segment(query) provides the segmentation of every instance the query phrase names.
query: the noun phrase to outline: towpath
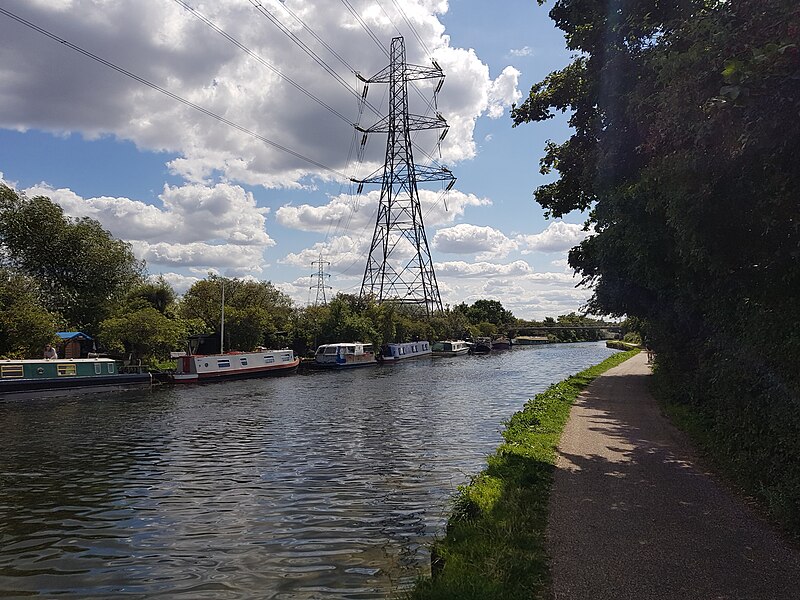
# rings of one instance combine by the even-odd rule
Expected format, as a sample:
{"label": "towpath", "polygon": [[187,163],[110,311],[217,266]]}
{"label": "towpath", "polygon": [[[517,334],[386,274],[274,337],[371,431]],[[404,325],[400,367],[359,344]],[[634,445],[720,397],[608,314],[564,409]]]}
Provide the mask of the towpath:
{"label": "towpath", "polygon": [[643,353],[598,377],[575,403],[562,439],[552,495],[547,538],[553,581],[553,595],[556,600],[654,600],[784,600],[800,598],[800,552],[789,546],[747,506],[702,469],[693,458],[685,437],[666,421],[646,387],[650,372]]}

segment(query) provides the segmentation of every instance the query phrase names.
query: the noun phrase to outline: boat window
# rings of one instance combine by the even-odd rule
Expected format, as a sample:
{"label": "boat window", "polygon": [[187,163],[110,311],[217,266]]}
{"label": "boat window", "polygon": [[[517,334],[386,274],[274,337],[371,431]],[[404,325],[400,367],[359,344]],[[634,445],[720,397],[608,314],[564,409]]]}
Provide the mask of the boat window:
{"label": "boat window", "polygon": [[423,350],[427,350],[428,349],[428,345],[427,343],[423,343]]}
{"label": "boat window", "polygon": [[218,359],[217,362],[217,367],[220,368],[228,368],[232,365],[230,365],[230,360],[228,359]]}
{"label": "boat window", "polygon": [[75,364],[57,364],[57,376],[75,376],[77,373]]}
{"label": "boat window", "polygon": [[274,361],[274,356],[270,355],[266,355],[265,357],[264,355],[264,362],[267,363],[273,363]]}
{"label": "boat window", "polygon": [[108,363],[108,365],[107,369],[108,373],[113,373],[114,371],[115,364],[112,362],[113,363]]}
{"label": "boat window", "polygon": [[5,378],[24,378],[23,365],[19,364],[20,365],[3,365],[0,369],[0,377]]}
{"label": "boat window", "polygon": [[373,352],[373,347],[371,344],[367,344],[363,346],[363,351],[364,353],[368,353]]}
{"label": "boat window", "polygon": [[398,354],[400,355],[404,355],[405,353],[405,347],[403,347],[401,346],[398,350]]}
{"label": "boat window", "polygon": [[292,361],[293,359],[293,357],[291,353],[286,353],[282,355],[283,360],[288,361]]}
{"label": "boat window", "polygon": [[325,352],[325,348],[324,346],[320,346],[317,350],[316,354],[322,354]]}
{"label": "boat window", "polygon": [[349,354],[355,354],[355,346],[347,346],[346,348],[346,352]]}
{"label": "boat window", "polygon": [[248,364],[248,359],[246,358],[240,358],[240,362],[242,366],[247,366]]}
{"label": "boat window", "polygon": [[100,375],[102,372],[102,365],[99,363],[95,363],[94,367],[95,373],[96,375]]}
{"label": "boat window", "polygon": [[325,355],[333,355],[337,354],[337,350],[338,350],[336,346],[330,346],[325,349]]}

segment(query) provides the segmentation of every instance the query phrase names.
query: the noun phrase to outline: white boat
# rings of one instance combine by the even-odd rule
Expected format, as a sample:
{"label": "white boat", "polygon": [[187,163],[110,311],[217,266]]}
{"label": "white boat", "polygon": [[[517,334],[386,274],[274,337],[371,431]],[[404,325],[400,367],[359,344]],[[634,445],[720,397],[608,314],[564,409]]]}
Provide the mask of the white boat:
{"label": "white boat", "polygon": [[198,355],[188,354],[176,357],[177,363],[175,372],[172,376],[172,380],[176,383],[185,383],[204,382],[244,378],[260,377],[290,373],[296,369],[300,361],[291,349],[273,350],[260,349],[253,352],[229,352],[221,354]]}
{"label": "white boat", "polygon": [[432,346],[432,356],[455,356],[467,354],[471,345],[467,342],[463,340],[445,340],[435,342]]}
{"label": "white boat", "polygon": [[301,361],[291,349],[271,350],[261,347],[251,352],[231,351],[225,352],[223,347],[225,316],[225,291],[223,279],[221,299],[220,340],[220,353],[210,354],[194,354],[190,343],[188,353],[172,353],[172,357],[177,359],[175,372],[171,374],[170,380],[175,383],[186,383],[205,382],[270,376],[290,373],[296,370]]}
{"label": "white boat", "polygon": [[337,369],[376,365],[376,360],[372,344],[367,344],[359,342],[338,342],[340,343],[324,344],[319,346],[316,351],[314,361],[311,366],[318,368],[324,368]]}
{"label": "white boat", "polygon": [[393,343],[385,344],[381,349],[378,361],[382,363],[391,363],[406,359],[415,358],[422,356],[431,355],[432,351],[429,341],[415,341],[417,342]]}

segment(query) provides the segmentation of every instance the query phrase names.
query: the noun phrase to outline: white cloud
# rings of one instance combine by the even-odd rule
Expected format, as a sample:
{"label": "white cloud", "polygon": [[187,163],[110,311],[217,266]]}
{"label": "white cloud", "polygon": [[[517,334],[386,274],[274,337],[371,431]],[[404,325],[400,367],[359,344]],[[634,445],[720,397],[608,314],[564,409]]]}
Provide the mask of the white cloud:
{"label": "white cloud", "polygon": [[449,277],[483,278],[497,276],[524,276],[534,273],[526,261],[518,260],[511,263],[505,264],[501,264],[485,262],[468,263],[463,261],[455,261],[436,263],[435,265],[437,276]]}
{"label": "white cloud", "polygon": [[526,57],[534,55],[534,49],[529,46],[525,46],[517,49],[513,49],[508,53],[514,57]]}
{"label": "white cloud", "polygon": [[[288,204],[276,209],[276,221],[283,226],[293,229],[337,235],[342,232],[360,232],[366,230],[371,231],[374,226],[380,190],[373,190],[361,195],[343,194],[330,198],[327,204],[316,206],[305,204],[297,206]],[[492,205],[490,200],[454,190],[443,194],[431,190],[419,189],[420,204],[426,227],[452,222],[464,214],[467,207],[472,206],[478,207]]]}
{"label": "white cloud", "polygon": [[265,230],[267,209],[258,207],[253,196],[239,186],[222,183],[211,186],[195,184],[174,187],[166,186],[160,196],[162,207],[126,198],[83,198],[69,189],[56,189],[44,183],[25,189],[27,196],[43,195],[49,197],[64,209],[65,214],[75,217],[89,217],[97,220],[116,237],[130,242],[137,257],[146,260],[149,265],[164,265],[172,267],[191,267],[205,271],[212,268],[229,275],[241,275],[261,272],[264,266],[263,252],[276,244]]}
{"label": "white cloud", "polygon": [[575,224],[566,223],[562,221],[553,221],[542,233],[531,235],[521,235],[516,238],[524,255],[533,252],[553,253],[567,251],[581,242],[589,233],[583,230],[583,226]]}
{"label": "white cloud", "polygon": [[[176,3],[151,0],[120,0],[100,3],[96,0],[46,1],[12,0],[5,7],[21,17],[225,119],[338,172],[344,172],[358,110],[354,96],[279,31],[252,3],[229,0],[202,4],[203,15],[254,54],[289,76],[309,94],[304,94]],[[224,124],[6,18],[3,24],[3,43],[0,49],[0,127],[18,130],[36,129],[59,134],[75,132],[92,139],[108,135],[134,142],[139,149],[167,152],[170,170],[194,184],[221,180],[272,187],[299,187],[304,177],[336,178],[340,176]],[[437,103],[452,127],[442,146],[444,160],[452,162],[475,156],[474,129],[476,120],[484,114],[494,118],[519,97],[517,70],[507,66],[496,79],[473,51],[452,47],[439,16],[448,11],[447,1],[403,2],[404,12],[448,76]],[[340,4],[295,0],[289,4],[257,3],[318,51],[320,58],[341,74],[352,68],[370,77],[386,66],[386,56],[371,44],[357,21]],[[398,26],[405,35],[408,62],[430,64],[394,5],[361,0],[350,2],[387,46]],[[289,15],[288,7],[340,54],[347,66],[325,50]],[[370,164],[382,163],[383,137],[373,135],[365,161]],[[413,90],[409,96],[412,112],[424,113],[427,107]],[[373,84],[368,98],[371,104],[379,104],[386,86]],[[344,76],[347,87],[358,97],[362,88],[352,77]],[[367,108],[361,121],[365,126],[381,118]],[[436,81],[415,84],[429,98]],[[421,134],[419,144],[430,149],[432,141]],[[330,111],[312,98],[322,99]]]}
{"label": "white cloud", "polygon": [[178,295],[183,295],[195,283],[201,280],[201,278],[189,276],[172,272],[162,272],[161,275],[165,280],[173,289]]}
{"label": "white cloud", "polygon": [[433,248],[443,253],[462,254],[476,254],[479,261],[493,258],[503,258],[517,248],[517,244],[498,230],[487,226],[479,226],[461,223],[449,228],[439,229],[434,236],[432,242]]}
{"label": "white cloud", "polygon": [[518,80],[520,72],[512,66],[505,67],[500,76],[491,83],[488,93],[488,114],[490,118],[496,119],[502,117],[505,111],[505,108],[509,107],[520,99],[522,95],[518,88]]}
{"label": "white cloud", "polygon": [[321,259],[330,262],[327,270],[330,274],[334,272],[339,275],[362,276],[371,239],[365,235],[359,238],[343,235],[327,239],[297,253],[291,253],[278,261],[280,263],[310,270],[312,262]]}

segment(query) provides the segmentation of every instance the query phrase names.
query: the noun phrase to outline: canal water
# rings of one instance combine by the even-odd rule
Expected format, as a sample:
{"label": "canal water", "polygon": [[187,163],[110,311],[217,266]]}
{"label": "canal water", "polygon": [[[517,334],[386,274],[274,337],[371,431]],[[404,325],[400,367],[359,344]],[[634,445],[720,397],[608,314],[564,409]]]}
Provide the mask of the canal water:
{"label": "canal water", "polygon": [[498,445],[503,422],[538,391],[613,354],[601,342],[521,347],[488,356],[427,359],[343,372],[316,372],[277,378],[159,389],[154,392],[28,401],[0,401],[0,597],[259,599],[387,598],[429,572],[429,544],[443,532],[455,489],[484,467],[486,455]]}

